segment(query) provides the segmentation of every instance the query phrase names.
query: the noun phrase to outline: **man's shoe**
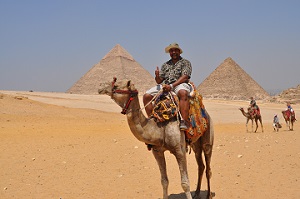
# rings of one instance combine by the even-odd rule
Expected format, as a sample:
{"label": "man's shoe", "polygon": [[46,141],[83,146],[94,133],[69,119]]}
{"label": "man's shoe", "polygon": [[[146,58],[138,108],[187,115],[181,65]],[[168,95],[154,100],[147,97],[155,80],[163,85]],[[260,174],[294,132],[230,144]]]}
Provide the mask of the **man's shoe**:
{"label": "man's shoe", "polygon": [[182,120],[180,122],[179,128],[180,126],[180,130],[188,130],[189,128],[189,126],[186,121]]}

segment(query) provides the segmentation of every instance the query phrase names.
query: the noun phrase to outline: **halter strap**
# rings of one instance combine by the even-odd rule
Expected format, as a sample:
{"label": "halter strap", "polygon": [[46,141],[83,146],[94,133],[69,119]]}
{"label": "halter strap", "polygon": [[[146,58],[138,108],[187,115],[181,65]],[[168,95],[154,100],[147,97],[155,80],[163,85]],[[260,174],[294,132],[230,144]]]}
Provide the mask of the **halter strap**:
{"label": "halter strap", "polygon": [[129,97],[127,102],[125,106],[122,110],[121,113],[125,115],[127,112],[129,106],[132,101],[133,101],[134,97],[136,97],[138,95],[138,91],[136,90],[123,90],[117,89],[119,90],[114,90],[114,85],[117,79],[116,77],[113,78],[112,87],[112,95],[113,93],[122,94],[129,94]]}

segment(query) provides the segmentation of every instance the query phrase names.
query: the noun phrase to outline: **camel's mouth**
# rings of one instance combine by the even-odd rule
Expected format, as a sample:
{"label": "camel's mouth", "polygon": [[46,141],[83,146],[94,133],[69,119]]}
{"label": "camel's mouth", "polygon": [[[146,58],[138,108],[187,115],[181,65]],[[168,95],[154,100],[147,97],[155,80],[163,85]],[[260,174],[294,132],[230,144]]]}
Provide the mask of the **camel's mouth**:
{"label": "camel's mouth", "polygon": [[110,94],[111,92],[111,88],[109,84],[107,83],[100,83],[100,88],[98,90],[98,94]]}
{"label": "camel's mouth", "polygon": [[98,94],[107,94],[107,92],[103,89],[98,89]]}

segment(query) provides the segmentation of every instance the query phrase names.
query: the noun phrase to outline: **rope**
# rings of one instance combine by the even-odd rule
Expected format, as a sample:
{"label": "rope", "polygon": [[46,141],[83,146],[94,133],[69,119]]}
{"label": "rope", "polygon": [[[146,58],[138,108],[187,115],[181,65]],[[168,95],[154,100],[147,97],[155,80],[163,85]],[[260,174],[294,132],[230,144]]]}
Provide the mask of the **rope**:
{"label": "rope", "polygon": [[[182,118],[182,116],[180,112],[180,109],[178,109],[179,105],[179,103],[176,107],[178,113],[177,117],[177,121],[179,124],[180,118]],[[174,101],[174,100],[173,96],[171,92],[169,92],[169,95],[172,101],[172,103],[176,104]]]}
{"label": "rope", "polygon": [[146,105],[147,106],[155,100],[163,91],[163,89],[160,89],[158,93],[148,102],[145,106],[140,109],[141,110],[145,109]]}

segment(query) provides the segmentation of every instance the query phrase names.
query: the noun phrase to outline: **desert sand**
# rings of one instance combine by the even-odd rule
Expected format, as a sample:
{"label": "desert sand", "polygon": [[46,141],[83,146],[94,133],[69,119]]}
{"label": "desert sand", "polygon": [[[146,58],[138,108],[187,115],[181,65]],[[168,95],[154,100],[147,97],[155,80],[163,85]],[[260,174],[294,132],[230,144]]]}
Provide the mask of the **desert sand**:
{"label": "desert sand", "polygon": [[[126,116],[120,114],[121,109],[108,96],[92,95],[81,95],[58,93],[8,91],[0,91],[0,199],[103,199],[120,198],[141,199],[155,199],[163,197],[159,170],[152,153],[148,151],[145,144],[137,140],[131,133],[127,124]],[[213,174],[211,181],[211,188],[215,199],[239,198],[244,199],[300,199],[300,125],[298,120],[294,126],[294,131],[288,131],[280,111],[285,110],[285,104],[270,103],[258,101],[263,119],[264,133],[259,126],[257,133],[251,132],[251,124],[248,125],[248,133],[245,124],[246,119],[237,108],[242,107],[247,108],[249,101],[229,101],[204,99],[204,103],[214,122],[215,140],[211,165]],[[178,199],[185,198],[181,187],[178,167],[174,156],[167,152],[166,156],[170,184],[169,189],[170,199]],[[188,170],[192,192],[196,189],[197,167],[193,153],[188,155]],[[278,132],[273,131],[272,120],[275,113],[279,114],[280,122],[283,126]],[[205,176],[201,190],[204,197],[207,189]],[[292,105],[296,112],[300,114],[300,105]]]}

